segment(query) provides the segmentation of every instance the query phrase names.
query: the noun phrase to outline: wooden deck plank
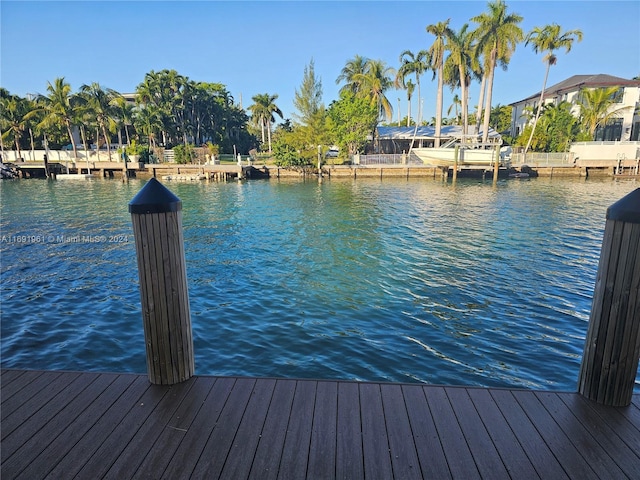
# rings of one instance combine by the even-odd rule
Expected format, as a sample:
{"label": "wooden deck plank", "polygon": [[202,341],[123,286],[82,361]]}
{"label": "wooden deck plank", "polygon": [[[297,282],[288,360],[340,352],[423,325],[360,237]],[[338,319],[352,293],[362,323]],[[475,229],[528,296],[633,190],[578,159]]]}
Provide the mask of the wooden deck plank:
{"label": "wooden deck plank", "polygon": [[136,478],[143,479],[155,480],[164,472],[179,446],[214,385],[216,378],[208,377],[196,377],[187,397],[181,402],[174,414],[162,431],[156,442],[159,448],[153,448],[145,457],[135,474]]}
{"label": "wooden deck plank", "polygon": [[[640,452],[633,450],[628,443],[624,441],[625,432],[620,430],[610,423],[597,412],[593,407],[595,403],[579,395],[563,393],[565,394],[557,394],[570,411],[576,416],[589,432],[606,451],[607,453],[626,474],[631,478],[640,478]],[[621,437],[619,433],[623,434]]]}
{"label": "wooden deck plank", "polygon": [[365,479],[386,479],[393,478],[393,472],[389,450],[389,444],[384,417],[380,385],[366,383],[360,385],[360,406],[362,422],[363,454],[364,459]]}
{"label": "wooden deck plank", "polygon": [[472,401],[506,468],[512,478],[522,478],[531,479],[540,478],[530,460],[524,451],[506,420],[496,405],[487,389],[475,388],[469,388],[467,391]]}
{"label": "wooden deck plank", "polygon": [[481,477],[474,460],[463,433],[443,387],[423,387],[438,434],[442,444],[450,471],[454,478],[462,478],[466,479],[479,478]]}
{"label": "wooden deck plank", "polygon": [[255,384],[246,410],[238,426],[234,440],[221,473],[221,478],[235,479],[248,477],[258,444],[260,440],[268,409],[272,398],[276,383],[276,379],[258,379]]}
{"label": "wooden deck plank", "polygon": [[509,478],[507,470],[492,440],[473,403],[470,398],[467,390],[463,388],[455,387],[451,388],[444,388],[448,398],[467,443],[479,472],[483,478],[490,478],[494,479]]}
{"label": "wooden deck plank", "polygon": [[249,479],[271,480],[277,478],[283,448],[296,389],[297,381],[277,379],[271,402],[268,409],[260,438],[249,474]]}
{"label": "wooden deck plank", "polygon": [[5,418],[16,427],[2,439],[1,478],[31,479],[101,478],[122,480],[148,478],[201,478],[258,479],[289,478],[497,478],[640,478],[640,395],[634,395],[631,406],[623,408],[603,407],[577,394],[519,390],[429,386],[424,385],[219,377],[197,377],[173,386],[151,385],[145,375],[56,372],[1,371],[2,377],[14,386],[9,404],[16,405],[24,394],[26,401]]}
{"label": "wooden deck plank", "polygon": [[364,469],[362,448],[362,428],[361,424],[359,390],[358,383],[338,383],[337,391],[336,448],[336,479],[351,479],[364,478]]}
{"label": "wooden deck plank", "polygon": [[402,387],[398,385],[382,385],[381,391],[385,422],[388,435],[389,449],[394,478],[401,479],[419,479],[423,477],[416,450],[414,436],[407,412]]}
{"label": "wooden deck plank", "polygon": [[[10,478],[20,478],[21,472],[26,468],[35,464],[35,460],[71,422],[91,404],[94,399],[107,389],[115,379],[114,375],[93,374],[89,382],[85,383],[80,381],[80,387],[77,392],[71,393],[64,401],[64,407],[60,409],[42,426],[32,435],[19,444],[10,442],[14,454],[10,456],[3,463],[3,472]],[[4,444],[14,436],[10,436],[3,444],[4,451]],[[81,377],[76,377],[81,381]]]}
{"label": "wooden deck plank", "polygon": [[2,447],[1,452],[2,464],[4,465],[6,460],[25,444],[30,441],[32,437],[42,430],[47,423],[66,407],[67,403],[86,387],[87,381],[92,381],[98,376],[78,375],[60,376],[56,386],[57,393],[49,401],[45,401],[39,408],[35,409],[35,413],[24,419],[17,429],[13,430],[7,437],[2,439]]}
{"label": "wooden deck plank", "polygon": [[192,475],[195,478],[219,478],[222,470],[230,452],[242,418],[248,405],[257,380],[249,378],[238,378],[220,415],[219,419],[208,440]]}
{"label": "wooden deck plank", "polygon": [[[107,380],[110,376],[114,381],[106,385],[105,389],[84,409],[71,420],[68,425],[23,471],[18,478],[32,479],[37,478],[46,478],[59,462],[68,456],[72,449],[76,451],[76,445],[83,436],[94,427],[97,422],[120,395],[120,392],[125,391],[133,382],[136,377],[129,375],[105,375]],[[70,474],[66,471],[65,476]]]}
{"label": "wooden deck plank", "polygon": [[217,378],[212,388],[195,418],[167,466],[161,478],[170,479],[178,478],[182,475],[188,477],[196,467],[208,439],[217,422],[236,380],[232,378]]}
{"label": "wooden deck plank", "polygon": [[168,387],[150,385],[129,409],[118,425],[108,434],[104,436],[100,446],[87,461],[78,473],[78,478],[103,478],[106,473],[126,449],[131,440],[168,391]]}
{"label": "wooden deck plank", "polygon": [[[128,442],[126,450],[119,455],[106,474],[107,478],[121,479],[131,472],[137,471],[144,459],[153,448],[156,442],[172,418],[183,400],[189,393],[196,379],[192,378],[186,381],[167,387],[158,387],[159,390],[166,390],[165,394],[156,407],[149,415],[133,437]],[[169,429],[172,434],[181,439],[184,433],[174,429]]]}
{"label": "wooden deck plank", "polygon": [[336,435],[337,421],[337,382],[322,381],[317,383],[315,406],[313,418],[307,474],[308,478],[334,478],[336,469],[336,451],[337,439]]}
{"label": "wooden deck plank", "polygon": [[[32,381],[26,384],[20,390],[20,395],[12,395],[12,397],[2,404],[2,439],[19,427],[45,405],[49,400],[57,395],[67,385],[62,381],[54,382],[54,380],[60,376],[56,374],[45,374],[33,377],[30,377]],[[22,376],[20,382],[21,382],[29,379]],[[66,377],[66,380],[72,380],[72,377]]]}
{"label": "wooden deck plank", "polygon": [[418,385],[403,385],[402,388],[409,419],[413,434],[417,453],[423,474],[425,478],[431,478],[444,479],[451,478],[451,474],[448,466],[446,457],[432,417],[428,403],[422,387]]}
{"label": "wooden deck plank", "polygon": [[278,479],[294,479],[305,478],[308,464],[309,449],[311,438],[313,415],[315,404],[317,381],[296,381],[296,389],[290,414],[289,421],[278,472]]}
{"label": "wooden deck plank", "polygon": [[514,397],[511,391],[505,390],[491,389],[490,394],[528,457],[534,466],[538,475],[542,478],[564,479],[568,477],[566,473],[529,418],[522,409]]}
{"label": "wooden deck plank", "polygon": [[125,388],[122,383],[115,386],[123,386],[123,391],[110,391],[115,400],[92,427],[73,447],[57,464],[45,478],[52,480],[63,478],[73,478],[101,446],[103,442],[121,422],[126,415],[150,387],[148,380],[143,376],[126,374],[120,377],[124,379],[132,379],[131,384]]}
{"label": "wooden deck plank", "polygon": [[8,399],[30,382],[32,377],[34,377],[44,374],[40,371],[3,370],[0,379],[0,390],[2,393],[2,402]]}
{"label": "wooden deck plank", "polygon": [[542,406],[551,416],[560,429],[563,431],[567,438],[575,447],[581,456],[584,463],[588,464],[599,478],[623,478],[625,475],[620,468],[594,436],[588,432],[584,426],[574,415],[556,394],[551,392],[535,392],[536,398]]}
{"label": "wooden deck plank", "polygon": [[538,432],[570,478],[591,479],[598,479],[597,475],[589,465],[579,451],[577,451],[571,441],[565,434],[553,418],[545,409],[536,397],[525,391],[514,391],[512,393],[529,418],[535,426]]}

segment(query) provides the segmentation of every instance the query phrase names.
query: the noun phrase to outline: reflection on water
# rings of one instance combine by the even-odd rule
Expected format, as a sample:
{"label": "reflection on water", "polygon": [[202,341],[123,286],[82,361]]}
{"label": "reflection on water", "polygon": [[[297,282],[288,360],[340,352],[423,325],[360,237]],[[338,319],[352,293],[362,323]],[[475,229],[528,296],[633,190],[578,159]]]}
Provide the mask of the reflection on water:
{"label": "reflection on water", "polygon": [[[197,374],[208,374],[379,380],[574,390],[587,326],[607,207],[638,186],[633,182],[534,179],[498,182],[460,181],[455,185],[429,180],[260,181],[225,183],[169,184],[169,188],[183,201],[183,223]],[[144,183],[101,180],[73,183],[22,180],[0,182],[2,209],[2,364],[8,367],[144,372],[146,368],[134,245],[127,205]]]}

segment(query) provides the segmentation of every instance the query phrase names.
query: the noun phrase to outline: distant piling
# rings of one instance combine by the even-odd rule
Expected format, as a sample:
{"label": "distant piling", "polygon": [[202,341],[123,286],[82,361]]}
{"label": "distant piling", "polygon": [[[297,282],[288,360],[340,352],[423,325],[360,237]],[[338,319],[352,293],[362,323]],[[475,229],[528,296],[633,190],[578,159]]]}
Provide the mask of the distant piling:
{"label": "distant piling", "polygon": [[640,187],[609,207],[607,211],[604,235],[587,335],[578,384],[579,393],[596,402],[611,406],[626,406],[630,404],[640,356]]}
{"label": "distant piling", "polygon": [[182,202],[155,178],[151,178],[128,205],[132,219],[137,257],[148,375],[150,383],[168,385],[188,380],[194,373],[193,343],[188,295],[181,213]]}

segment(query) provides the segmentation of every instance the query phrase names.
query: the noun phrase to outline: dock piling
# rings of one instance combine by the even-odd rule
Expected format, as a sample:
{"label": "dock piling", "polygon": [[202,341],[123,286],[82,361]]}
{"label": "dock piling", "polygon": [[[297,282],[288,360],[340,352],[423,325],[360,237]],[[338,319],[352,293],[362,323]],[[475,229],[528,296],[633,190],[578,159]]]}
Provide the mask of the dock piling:
{"label": "dock piling", "polygon": [[182,202],[155,178],[151,178],[131,201],[129,205],[133,226],[138,267],[148,374],[150,382],[154,384],[170,385],[187,380],[194,375],[193,342],[187,284],[181,216]]}
{"label": "dock piling", "polygon": [[578,384],[578,392],[593,401],[610,406],[627,406],[631,402],[640,353],[640,187],[608,208],[603,241],[587,335]]}

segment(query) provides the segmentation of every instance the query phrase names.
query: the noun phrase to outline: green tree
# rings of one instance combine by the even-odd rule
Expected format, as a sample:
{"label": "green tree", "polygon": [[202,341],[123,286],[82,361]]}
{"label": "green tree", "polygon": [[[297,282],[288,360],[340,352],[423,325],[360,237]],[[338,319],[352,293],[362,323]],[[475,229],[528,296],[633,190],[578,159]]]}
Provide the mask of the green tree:
{"label": "green tree", "polygon": [[70,84],[65,81],[63,76],[55,79],[53,83],[49,82],[47,86],[48,96],[39,96],[38,100],[41,105],[44,112],[44,116],[40,125],[42,128],[55,128],[62,125],[66,130],[73,149],[73,155],[77,160],[77,153],[76,144],[73,137],[72,128],[76,119],[80,113],[78,97],[72,93]]}
{"label": "green tree", "polygon": [[580,106],[580,122],[593,141],[596,130],[599,126],[605,126],[610,119],[619,117],[622,112],[632,107],[611,108],[617,104],[616,97],[619,92],[620,88],[616,86],[593,89],[584,89],[579,92],[577,104]]}
{"label": "green tree", "polygon": [[438,86],[437,88],[436,111],[435,140],[435,146],[440,147],[440,141],[442,122],[443,101],[444,79],[444,69],[445,53],[447,49],[447,38],[452,36],[453,32],[448,26],[450,19],[446,21],[427,26],[426,31],[436,37],[434,42],[429,49],[429,54],[431,59],[431,63],[430,67],[434,72],[437,77]]}
{"label": "green tree", "polygon": [[320,79],[316,78],[313,59],[312,58],[309,65],[305,67],[303,79],[300,89],[296,89],[293,103],[298,113],[293,115],[301,127],[301,132],[306,138],[306,144],[310,146],[314,146],[326,143],[325,107],[322,101],[322,83]]}
{"label": "green tree", "polygon": [[[410,119],[411,103],[411,98],[413,90],[413,85],[411,81],[406,82],[406,77],[410,75],[415,75],[416,84],[418,95],[418,119],[417,123],[421,122],[422,114],[420,107],[421,97],[421,89],[420,78],[429,67],[430,61],[430,55],[428,51],[422,50],[415,54],[408,50],[401,53],[399,58],[400,66],[397,70],[395,84],[396,86],[407,90],[408,102],[408,116]],[[409,127],[409,118],[407,125]]]}
{"label": "green tree", "polygon": [[532,44],[535,53],[542,52],[549,52],[542,58],[546,65],[546,69],[537,109],[530,135],[530,138],[525,147],[524,152],[526,154],[531,143],[542,108],[544,100],[544,95],[549,72],[551,66],[557,64],[557,57],[554,53],[558,50],[564,48],[567,54],[570,51],[574,41],[581,41],[583,37],[581,30],[573,30],[562,33],[560,26],[554,23],[541,28],[536,26],[527,36],[524,45]]}
{"label": "green tree", "polygon": [[31,111],[31,107],[30,102],[18,96],[11,95],[0,98],[0,124],[2,132],[2,140],[12,140],[15,145],[18,158],[21,158],[21,140],[23,135],[29,124],[29,115]]}
{"label": "green tree", "polygon": [[519,25],[523,18],[516,13],[508,14],[506,4],[501,0],[487,3],[489,11],[472,18],[471,21],[477,23],[478,27],[473,34],[478,43],[477,48],[485,58],[485,69],[486,85],[483,130],[482,141],[487,143],[490,119],[492,94],[495,70],[499,62],[506,69],[512,55],[516,48],[517,44],[523,40],[523,32]]}
{"label": "green tree", "polygon": [[479,69],[479,63],[475,54],[475,46],[473,42],[473,33],[468,30],[469,24],[464,24],[458,33],[450,29],[447,38],[447,47],[449,51],[449,55],[445,63],[445,78],[452,87],[460,87],[461,94],[459,98],[459,103],[461,110],[461,115],[463,126],[463,134],[468,134],[468,118],[469,114],[468,99],[468,91],[474,72]]}
{"label": "green tree", "polygon": [[282,118],[284,117],[279,107],[275,104],[275,100],[277,100],[278,96],[277,94],[273,95],[266,93],[256,95],[251,99],[255,102],[248,108],[252,112],[252,116],[255,122],[260,125],[262,132],[262,143],[265,144],[265,129],[267,129],[268,137],[269,153],[271,153],[271,124],[275,122],[274,114],[276,114]]}
{"label": "green tree", "polygon": [[348,60],[336,80],[336,84],[340,84],[342,81],[346,83],[341,87],[340,92],[348,90],[355,94],[359,93],[361,89],[361,85],[360,80],[365,73],[367,68],[368,58],[359,55],[357,55],[352,59]]}
{"label": "green tree", "polygon": [[368,59],[366,63],[364,72],[353,75],[353,81],[359,85],[357,95],[368,99],[370,103],[377,107],[379,118],[385,118],[390,121],[393,119],[393,108],[385,93],[385,92],[394,85],[391,79],[395,77],[395,72],[393,68],[387,66],[384,61]]}
{"label": "green tree", "polygon": [[85,98],[85,106],[89,116],[95,119],[99,129],[102,133],[105,144],[106,144],[109,161],[112,161],[111,148],[110,149],[111,137],[110,132],[115,131],[116,127],[116,117],[117,113],[115,103],[115,99],[121,95],[113,89],[103,89],[98,83],[94,82],[89,85],[82,85],[80,89],[80,94]]}
{"label": "green tree", "polygon": [[369,100],[353,93],[349,90],[345,90],[340,93],[340,99],[331,103],[327,111],[329,130],[335,144],[340,147],[340,151],[352,155],[364,151],[368,136],[377,124],[378,116],[377,106],[371,104]]}

